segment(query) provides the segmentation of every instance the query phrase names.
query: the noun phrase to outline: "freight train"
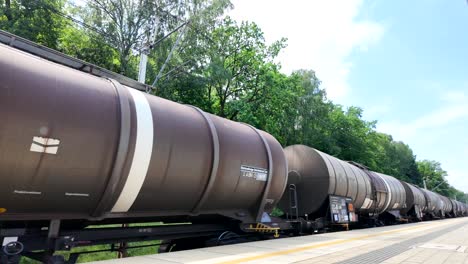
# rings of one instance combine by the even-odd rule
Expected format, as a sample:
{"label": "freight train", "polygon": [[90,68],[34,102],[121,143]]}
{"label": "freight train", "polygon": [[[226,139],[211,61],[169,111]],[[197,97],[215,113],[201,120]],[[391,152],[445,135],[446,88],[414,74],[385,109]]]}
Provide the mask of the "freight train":
{"label": "freight train", "polygon": [[[0,218],[1,263],[19,263],[21,256],[48,263],[74,263],[79,255],[73,248],[92,245],[110,245],[109,249],[125,254],[129,242],[160,240],[159,252],[319,232],[349,226],[363,227],[468,215],[467,205],[380,173],[369,171],[365,166],[351,162],[345,162],[307,146],[297,145],[283,148],[273,136],[246,124],[238,123],[209,114],[193,106],[183,105],[138,91],[142,85],[120,76],[1,31],[0,41],[9,45],[0,44]],[[55,251],[71,251],[68,261]],[[274,216],[270,213],[276,206],[285,214]]]}
{"label": "freight train", "polygon": [[289,213],[291,219],[315,219],[309,224],[316,225],[315,229],[331,224],[349,224],[358,223],[362,225],[381,225],[412,221],[418,221],[451,217],[466,216],[468,208],[465,204],[443,196],[436,193],[399,180],[391,176],[371,171],[361,164],[343,161],[320,151],[303,145],[295,145],[284,148],[284,150],[289,168],[287,194],[283,195],[278,205],[282,210]]}

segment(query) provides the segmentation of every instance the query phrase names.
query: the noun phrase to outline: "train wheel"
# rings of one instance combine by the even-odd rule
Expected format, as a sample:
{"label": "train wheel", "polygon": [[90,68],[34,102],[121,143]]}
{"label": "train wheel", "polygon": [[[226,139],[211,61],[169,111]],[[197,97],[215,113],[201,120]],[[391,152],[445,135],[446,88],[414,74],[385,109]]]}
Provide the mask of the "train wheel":
{"label": "train wheel", "polygon": [[202,238],[183,238],[185,239],[165,240],[163,241],[160,246],[158,250],[159,253],[173,252],[176,251],[186,250],[204,247],[206,244],[206,240]]}
{"label": "train wheel", "polygon": [[64,264],[66,263],[64,257],[60,255],[54,255],[49,258],[47,263],[50,264]]}
{"label": "train wheel", "polygon": [[158,253],[164,253],[171,252],[174,245],[171,240],[164,240],[160,242],[162,243],[161,244],[158,249]]}

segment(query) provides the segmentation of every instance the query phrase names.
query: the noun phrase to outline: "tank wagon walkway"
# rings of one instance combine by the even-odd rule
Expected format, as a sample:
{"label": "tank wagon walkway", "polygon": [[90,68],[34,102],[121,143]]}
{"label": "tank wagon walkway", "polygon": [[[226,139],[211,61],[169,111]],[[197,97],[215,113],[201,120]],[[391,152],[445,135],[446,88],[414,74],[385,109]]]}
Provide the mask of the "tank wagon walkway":
{"label": "tank wagon walkway", "polygon": [[390,264],[403,263],[448,263],[452,264],[461,263],[468,264],[468,218],[458,218],[444,220],[349,231],[280,239],[199,249],[104,261],[92,262],[98,264],[124,263],[147,264],[206,263],[234,264],[239,263],[344,263],[348,264],[359,263],[386,263]]}

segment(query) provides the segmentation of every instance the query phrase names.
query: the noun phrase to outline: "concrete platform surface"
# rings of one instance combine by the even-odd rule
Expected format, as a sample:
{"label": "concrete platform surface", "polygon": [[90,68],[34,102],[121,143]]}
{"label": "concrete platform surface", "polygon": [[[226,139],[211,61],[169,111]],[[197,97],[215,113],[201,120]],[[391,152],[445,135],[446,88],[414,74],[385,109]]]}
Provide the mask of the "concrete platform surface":
{"label": "concrete platform surface", "polygon": [[133,263],[138,264],[217,263],[221,264],[250,263],[316,263],[320,264],[329,263],[351,264],[382,263],[391,264],[404,263],[408,264],[421,263],[427,263],[468,264],[468,217],[383,227],[339,232],[255,242],[159,254],[103,261],[91,262],[98,264],[112,264]]}

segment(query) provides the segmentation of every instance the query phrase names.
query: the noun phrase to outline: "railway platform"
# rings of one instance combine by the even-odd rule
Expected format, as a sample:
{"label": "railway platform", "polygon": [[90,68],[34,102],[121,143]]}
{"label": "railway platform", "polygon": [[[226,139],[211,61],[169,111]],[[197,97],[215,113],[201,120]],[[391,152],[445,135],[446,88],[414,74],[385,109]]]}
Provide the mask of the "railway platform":
{"label": "railway platform", "polygon": [[392,264],[403,263],[408,264],[423,263],[434,264],[438,263],[457,264],[468,264],[468,217],[373,228],[321,234],[231,245],[135,257],[103,261],[91,262],[97,264],[112,264],[133,263],[138,264],[217,263],[221,264],[252,263],[316,263],[320,264],[331,263],[354,264],[381,263]]}

